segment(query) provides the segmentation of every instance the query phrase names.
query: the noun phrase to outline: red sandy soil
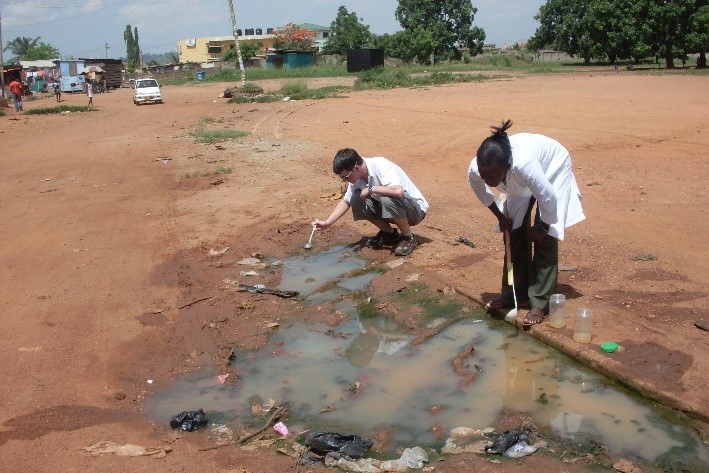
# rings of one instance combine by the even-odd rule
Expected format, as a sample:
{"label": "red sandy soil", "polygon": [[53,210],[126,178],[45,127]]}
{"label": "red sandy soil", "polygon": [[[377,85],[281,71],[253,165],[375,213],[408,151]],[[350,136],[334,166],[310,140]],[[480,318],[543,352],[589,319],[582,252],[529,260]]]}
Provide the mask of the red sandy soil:
{"label": "red sandy soil", "polygon": [[[567,295],[569,310],[586,305],[595,309],[594,343],[580,346],[571,340],[571,330],[537,326],[528,332],[688,415],[705,438],[709,411],[707,378],[709,333],[694,327],[694,321],[709,320],[707,308],[709,148],[707,78],[698,76],[656,75],[611,70],[552,75],[520,76],[477,83],[421,88],[351,92],[338,99],[235,105],[217,97],[228,83],[164,87],[165,105],[133,106],[128,88],[93,96],[98,112],[30,116],[7,109],[0,121],[0,253],[2,260],[0,303],[2,307],[0,450],[4,471],[132,471],[308,471],[290,458],[269,450],[246,451],[233,446],[203,451],[212,444],[204,435],[179,434],[147,418],[142,400],[180,375],[202,367],[224,371],[234,342],[248,349],[261,347],[270,333],[269,321],[328,320],[333,313],[300,307],[293,301],[226,290],[223,279],[239,279],[239,259],[258,253],[281,259],[299,250],[309,234],[309,221],[327,216],[341,187],[331,170],[332,157],[340,147],[354,147],[364,156],[381,155],[400,163],[431,202],[430,213],[416,231],[422,243],[403,265],[381,276],[380,287],[393,287],[415,272],[434,289],[455,288],[454,295],[473,305],[496,297],[501,277],[503,246],[491,215],[474,197],[466,181],[467,165],[490,126],[511,117],[514,132],[537,132],[556,138],[571,151],[588,219],[569,230],[561,248],[561,264],[576,270],[561,272],[559,290]],[[545,454],[496,465],[468,453],[431,464],[435,471],[583,471],[583,464],[563,464]],[[102,440],[173,449],[164,459],[88,455],[79,449]],[[319,245],[356,241],[373,230],[346,217],[318,237]],[[216,145],[197,144],[189,134],[199,127],[249,131],[249,137]],[[611,356],[601,354],[595,341],[616,340],[624,350]],[[363,256],[383,263],[397,258],[389,252],[364,250]],[[53,98],[25,102],[25,110],[56,105]],[[65,104],[86,105],[85,95],[63,95]],[[460,235],[476,243],[475,249],[454,242]],[[311,80],[311,87],[351,80]],[[231,248],[220,257],[209,256],[209,249]],[[280,275],[277,271],[264,283],[276,284]],[[213,174],[218,167],[231,168],[230,174]]]}

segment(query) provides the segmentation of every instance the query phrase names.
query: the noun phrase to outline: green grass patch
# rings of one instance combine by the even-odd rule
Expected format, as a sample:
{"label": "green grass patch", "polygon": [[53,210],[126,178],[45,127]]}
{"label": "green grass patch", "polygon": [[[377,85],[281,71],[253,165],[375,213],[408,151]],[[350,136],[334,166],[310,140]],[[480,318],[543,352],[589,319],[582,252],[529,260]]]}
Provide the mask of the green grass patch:
{"label": "green grass patch", "polygon": [[192,133],[192,135],[198,143],[212,143],[228,141],[244,137],[249,135],[250,132],[238,130],[209,130],[199,129]]}
{"label": "green grass patch", "polygon": [[205,117],[200,120],[200,126],[202,126],[216,123],[217,121],[215,118],[211,117]]}
{"label": "green grass patch", "polygon": [[37,108],[24,112],[25,114],[32,115],[60,114],[64,112],[92,112],[98,110],[93,107],[84,106],[64,105],[60,105],[53,107],[47,107]]}
{"label": "green grass patch", "polygon": [[415,75],[408,73],[402,69],[395,69],[379,67],[360,73],[354,86],[355,90],[376,89],[389,89],[399,87],[415,87],[439,85],[452,83],[479,82],[496,79],[509,76],[501,75],[458,73],[446,71],[435,71],[431,73],[420,73]]}
{"label": "green grass patch", "polygon": [[293,100],[320,99],[338,97],[341,92],[352,88],[345,86],[330,86],[314,89],[309,89],[306,82],[302,80],[285,83],[278,92],[254,96],[236,96],[229,99],[229,103],[235,103],[239,104],[246,103],[267,103],[279,101],[287,99]]}

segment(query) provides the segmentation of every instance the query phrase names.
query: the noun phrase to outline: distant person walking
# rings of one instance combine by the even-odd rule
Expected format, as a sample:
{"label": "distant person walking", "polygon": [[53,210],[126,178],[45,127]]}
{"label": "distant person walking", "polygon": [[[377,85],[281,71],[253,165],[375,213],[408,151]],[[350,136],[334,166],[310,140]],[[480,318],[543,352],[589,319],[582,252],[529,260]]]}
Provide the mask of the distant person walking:
{"label": "distant person walking", "polygon": [[22,89],[22,85],[18,79],[14,79],[9,85],[10,90],[13,95],[14,99],[14,103],[16,112],[23,112]]}
{"label": "distant person walking", "polygon": [[87,94],[89,99],[88,106],[89,107],[93,107],[93,85],[91,82],[87,82]]}
{"label": "distant person walking", "polygon": [[57,104],[61,102],[61,91],[60,84],[55,80],[52,85],[54,93],[56,100]]}

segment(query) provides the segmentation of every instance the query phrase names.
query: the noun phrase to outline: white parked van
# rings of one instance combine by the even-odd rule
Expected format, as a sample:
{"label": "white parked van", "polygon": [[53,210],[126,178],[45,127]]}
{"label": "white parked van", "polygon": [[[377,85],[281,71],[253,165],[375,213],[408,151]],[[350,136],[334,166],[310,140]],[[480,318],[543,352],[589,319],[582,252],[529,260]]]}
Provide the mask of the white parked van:
{"label": "white parked van", "polygon": [[151,78],[144,79],[134,79],[133,86],[134,91],[133,96],[133,100],[134,104],[138,105],[146,103],[162,103],[162,99],[160,87],[156,80]]}

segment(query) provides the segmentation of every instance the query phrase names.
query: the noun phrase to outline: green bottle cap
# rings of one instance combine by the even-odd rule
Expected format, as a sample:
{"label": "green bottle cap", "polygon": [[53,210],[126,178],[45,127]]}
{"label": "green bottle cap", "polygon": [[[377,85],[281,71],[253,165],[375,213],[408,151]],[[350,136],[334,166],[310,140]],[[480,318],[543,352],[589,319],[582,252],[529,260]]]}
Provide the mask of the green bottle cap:
{"label": "green bottle cap", "polygon": [[603,352],[610,353],[616,352],[618,348],[618,344],[615,342],[608,341],[610,342],[604,342],[600,344],[600,346]]}

